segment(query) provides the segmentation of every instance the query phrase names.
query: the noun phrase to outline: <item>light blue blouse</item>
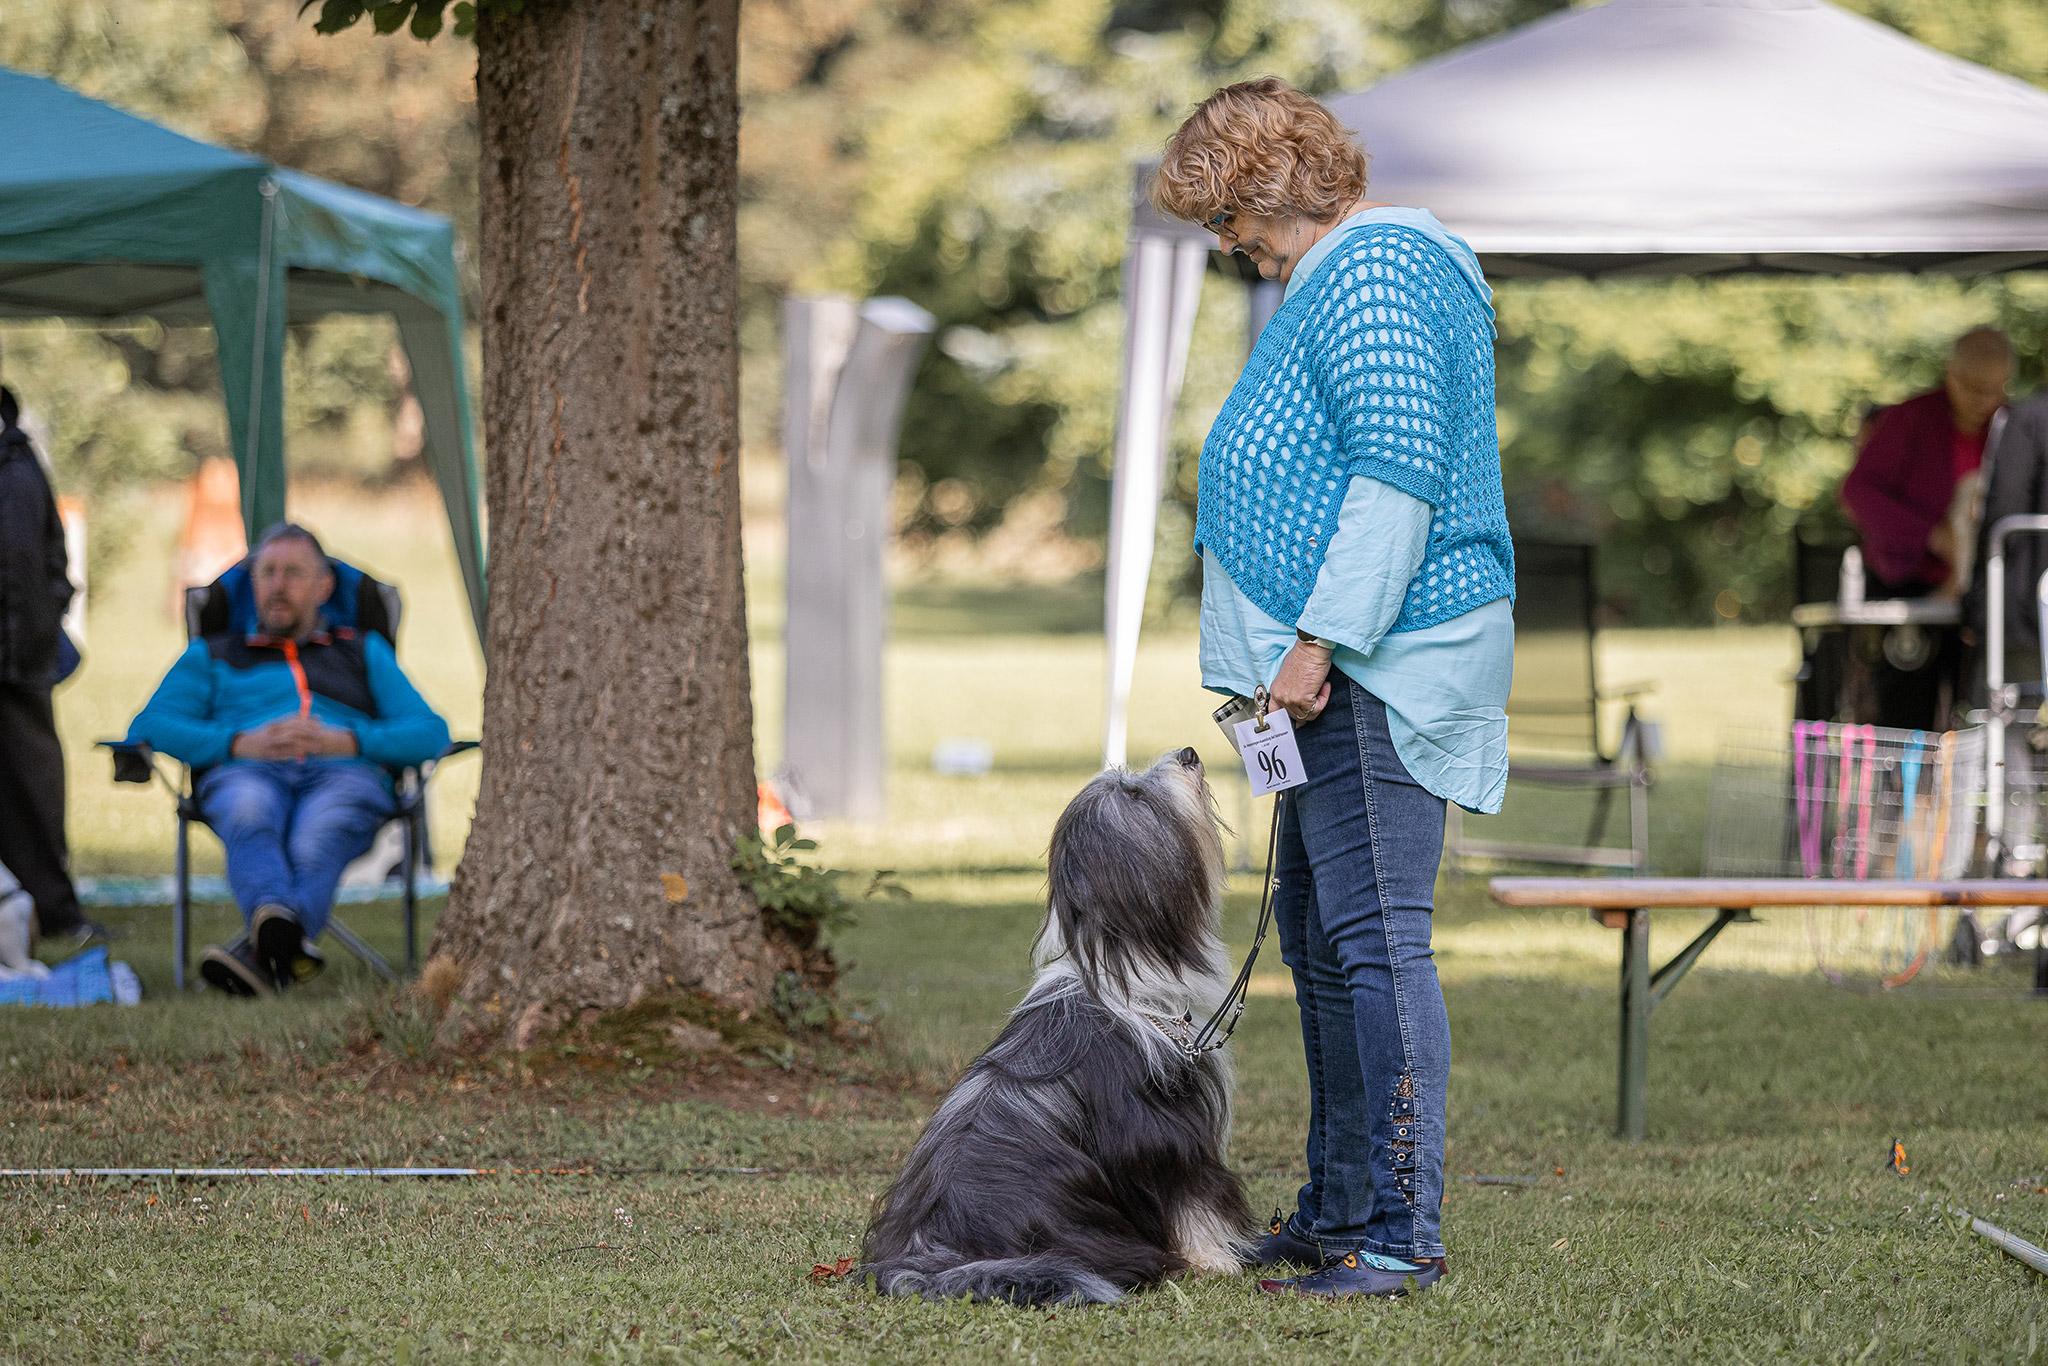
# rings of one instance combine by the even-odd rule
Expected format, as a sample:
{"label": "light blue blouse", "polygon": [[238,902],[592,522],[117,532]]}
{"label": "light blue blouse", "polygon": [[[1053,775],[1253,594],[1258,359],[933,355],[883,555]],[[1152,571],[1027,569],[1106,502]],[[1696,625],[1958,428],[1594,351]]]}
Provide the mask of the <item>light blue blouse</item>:
{"label": "light blue blouse", "polygon": [[[1429,539],[1430,505],[1371,477],[1355,476],[1347,490],[1336,529],[1299,628],[1334,642],[1333,667],[1385,702],[1395,749],[1412,775],[1430,792],[1476,813],[1497,813],[1504,799],[1507,776],[1507,699],[1512,672],[1513,626],[1511,603],[1503,597],[1431,628],[1389,634]],[[1270,683],[1296,639],[1295,627],[1276,621],[1248,600],[1205,548],[1200,650],[1203,687],[1250,696],[1258,685]],[[1422,210],[1374,209],[1351,216],[1304,254],[1289,280],[1290,293],[1326,259],[1341,236],[1364,221],[1395,222],[1431,233],[1477,278],[1478,266],[1465,246]]]}

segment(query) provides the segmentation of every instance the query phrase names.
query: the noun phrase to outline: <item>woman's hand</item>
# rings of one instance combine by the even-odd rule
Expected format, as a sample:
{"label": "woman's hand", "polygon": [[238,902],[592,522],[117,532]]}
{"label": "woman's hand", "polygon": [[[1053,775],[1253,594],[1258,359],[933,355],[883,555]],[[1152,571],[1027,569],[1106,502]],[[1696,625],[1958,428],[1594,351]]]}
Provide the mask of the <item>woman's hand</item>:
{"label": "woman's hand", "polygon": [[1320,715],[1327,705],[1331,691],[1328,679],[1331,666],[1331,652],[1320,645],[1299,640],[1283,659],[1278,673],[1270,686],[1268,710],[1284,709],[1297,726]]}

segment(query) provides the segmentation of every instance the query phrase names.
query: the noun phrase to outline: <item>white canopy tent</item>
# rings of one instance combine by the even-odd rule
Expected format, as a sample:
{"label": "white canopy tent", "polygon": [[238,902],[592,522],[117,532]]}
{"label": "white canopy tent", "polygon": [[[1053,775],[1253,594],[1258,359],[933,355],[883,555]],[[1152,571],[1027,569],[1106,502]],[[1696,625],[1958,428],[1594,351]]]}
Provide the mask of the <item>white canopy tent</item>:
{"label": "white canopy tent", "polygon": [[[1601,7],[1565,12],[1419,65],[1364,92],[1327,101],[1370,153],[1372,198],[1426,207],[1472,244],[1493,279],[1778,273],[1930,272],[1976,274],[2048,265],[2048,92],[1947,55],[1819,0],[1615,0]],[[1194,299],[1213,236],[1150,208],[1148,165],[1136,175],[1132,236],[1125,267],[1126,341],[1113,479],[1106,615],[1109,656],[1105,763],[1125,759],[1130,687],[1153,545],[1169,423],[1194,325]],[[1253,333],[1277,305],[1277,286],[1254,286]]]}

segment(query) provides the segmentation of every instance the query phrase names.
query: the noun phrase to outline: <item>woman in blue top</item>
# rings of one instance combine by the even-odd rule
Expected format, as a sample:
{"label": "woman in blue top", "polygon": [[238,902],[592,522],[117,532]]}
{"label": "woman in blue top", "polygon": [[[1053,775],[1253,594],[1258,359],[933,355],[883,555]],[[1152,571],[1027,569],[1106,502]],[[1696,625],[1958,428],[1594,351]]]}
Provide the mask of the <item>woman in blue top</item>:
{"label": "woman in blue top", "polygon": [[1257,1248],[1259,1265],[1311,1267],[1306,1275],[1260,1282],[1266,1291],[1322,1295],[1399,1294],[1435,1283],[1446,1267],[1439,1220],[1451,1040],[1431,950],[1431,914],[1448,800],[1479,813],[1499,810],[1506,783],[1506,700],[1511,669],[1513,568],[1494,419],[1493,322],[1489,291],[1472,251],[1425,212],[1365,200],[1367,159],[1326,108],[1270,78],[1223,88],[1200,105],[1169,142],[1153,195],[1161,211],[1205,226],[1287,291],[1208,436],[1201,458],[1196,539],[1204,567],[1200,659],[1206,688],[1250,696],[1261,683],[1295,721],[1307,782],[1281,799],[1274,909],[1300,1012],[1311,1085],[1306,1185]]}

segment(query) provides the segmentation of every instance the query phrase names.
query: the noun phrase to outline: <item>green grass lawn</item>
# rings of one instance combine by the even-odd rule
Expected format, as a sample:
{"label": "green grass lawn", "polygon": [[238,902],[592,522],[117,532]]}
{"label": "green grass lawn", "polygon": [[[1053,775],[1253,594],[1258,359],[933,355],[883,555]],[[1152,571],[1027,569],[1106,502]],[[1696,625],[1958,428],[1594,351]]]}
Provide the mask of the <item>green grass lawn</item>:
{"label": "green grass lawn", "polygon": [[[1052,594],[918,586],[900,594],[890,660],[891,820],[879,830],[822,829],[828,862],[901,868],[914,902],[874,906],[838,942],[850,998],[878,1023],[874,1038],[787,1072],[763,1057],[535,1067],[417,1057],[425,1031],[358,969],[343,963],[296,998],[255,1006],[168,991],[166,917],[154,909],[111,913],[150,993],[140,1009],[0,1016],[0,1165],[397,1164],[489,1166],[500,1174],[463,1182],[265,1181],[7,1183],[0,1198],[0,1360],[854,1359],[1405,1360],[2048,1360],[2045,1283],[1939,1215],[1960,1203],[2036,1242],[2048,1242],[2048,1090],[2042,1086],[2043,1007],[2013,991],[1854,993],[1821,985],[1794,952],[1744,958],[1733,929],[1653,1022],[1649,1143],[1613,1140],[1616,937],[1569,913],[1501,913],[1471,878],[1442,883],[1437,944],[1455,1040],[1445,1223],[1453,1276],[1414,1304],[1270,1303],[1245,1278],[1186,1281],[1112,1309],[1055,1312],[878,1301],[853,1284],[810,1284],[809,1268],[854,1252],[864,1216],[952,1072],[986,1043],[1025,984],[1051,819],[1096,762],[1102,663],[1087,586]],[[117,732],[177,643],[146,587],[162,549],[139,548],[95,611],[91,669],[60,704],[72,748],[74,833],[85,870],[154,871],[166,865],[169,823],[162,795],[112,789],[82,740]],[[1660,863],[1697,864],[1701,780],[1720,729],[1772,721],[1791,651],[1781,632],[1625,633],[1612,642],[1616,675],[1655,677],[1676,786],[1658,794]],[[432,519],[334,502],[307,511],[329,538],[412,589],[401,657],[461,732],[475,727],[477,668]],[[1262,1214],[1299,1181],[1305,1104],[1300,1046],[1283,966],[1270,948],[1236,1044],[1239,1097],[1233,1155]],[[1140,659],[1134,750],[1194,742],[1220,771],[1228,751],[1207,721],[1187,634],[1162,633]],[[961,780],[930,772],[934,743],[971,735],[994,745],[994,772]],[[779,650],[755,654],[763,766],[778,752]],[[451,768],[434,813],[443,850],[457,848],[475,778]],[[780,617],[772,565],[757,565],[757,629]],[[1257,887],[1237,878],[1228,923],[1242,949]],[[351,921],[391,947],[389,908],[364,908]],[[1908,1144],[1910,1176],[1885,1169],[1891,1139]],[[209,910],[200,936],[228,931],[232,912]],[[1535,1177],[1531,1185],[1480,1185],[1475,1174]],[[1221,781],[1225,815],[1240,821],[1237,789]],[[1681,941],[1659,923],[1659,957]]]}

